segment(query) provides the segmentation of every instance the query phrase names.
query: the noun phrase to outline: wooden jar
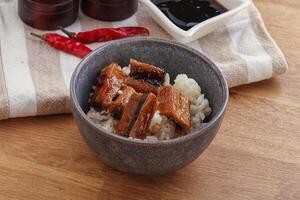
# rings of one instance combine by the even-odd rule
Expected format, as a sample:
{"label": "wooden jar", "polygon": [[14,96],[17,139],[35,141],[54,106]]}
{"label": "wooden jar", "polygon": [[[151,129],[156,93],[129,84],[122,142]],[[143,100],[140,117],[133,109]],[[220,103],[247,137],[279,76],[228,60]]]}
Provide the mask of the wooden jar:
{"label": "wooden jar", "polygon": [[82,0],[81,3],[82,11],[87,15],[91,17],[99,20],[108,21],[115,21],[122,20],[128,18],[133,15],[136,11],[138,6],[138,1],[136,0]]}
{"label": "wooden jar", "polygon": [[60,26],[65,27],[71,24],[77,19],[79,10],[79,0],[18,0],[18,11],[19,15],[23,22],[35,28],[45,30],[52,30],[56,29]]}

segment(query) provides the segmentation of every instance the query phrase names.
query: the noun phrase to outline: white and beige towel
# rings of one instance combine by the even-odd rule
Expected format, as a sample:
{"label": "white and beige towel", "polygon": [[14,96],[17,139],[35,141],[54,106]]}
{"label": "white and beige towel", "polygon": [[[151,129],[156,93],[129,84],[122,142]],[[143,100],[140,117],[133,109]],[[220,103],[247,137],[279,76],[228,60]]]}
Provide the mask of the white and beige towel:
{"label": "white and beige towel", "polygon": [[[74,69],[80,60],[74,57],[55,50],[49,47],[44,43],[30,36],[30,32],[41,32],[24,25],[18,17],[17,12],[17,0],[0,0],[0,119],[19,117],[65,113],[70,112],[69,95],[69,84],[71,75]],[[198,40],[188,44],[202,52],[209,57],[221,68],[225,75],[230,87],[241,85],[266,79],[276,76],[285,72],[287,68],[287,63],[281,51],[266,30],[262,18],[253,4],[248,10],[241,13],[232,19],[230,23],[214,32]],[[67,29],[73,31],[88,30],[103,27],[116,27],[126,25],[138,25],[147,27],[150,29],[152,36],[169,39],[172,38],[148,16],[144,9],[140,6],[136,15],[124,21],[112,23],[96,21],[81,14],[78,20]],[[102,44],[95,44],[90,47],[94,48]]]}

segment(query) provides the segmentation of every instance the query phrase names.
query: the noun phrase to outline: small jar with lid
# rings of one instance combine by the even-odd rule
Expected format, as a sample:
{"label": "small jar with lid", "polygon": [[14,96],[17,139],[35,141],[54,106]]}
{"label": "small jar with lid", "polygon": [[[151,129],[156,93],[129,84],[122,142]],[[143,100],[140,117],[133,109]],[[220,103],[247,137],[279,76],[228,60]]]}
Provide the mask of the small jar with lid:
{"label": "small jar with lid", "polygon": [[76,20],[78,16],[79,8],[79,0],[18,0],[18,11],[19,15],[23,22],[35,28],[45,30],[52,30],[56,29],[60,26],[65,27],[72,24]]}
{"label": "small jar with lid", "polygon": [[136,12],[138,5],[138,1],[136,0],[82,0],[81,3],[82,11],[87,15],[90,17],[100,20],[107,21],[116,21],[123,20],[130,17],[131,16]]}

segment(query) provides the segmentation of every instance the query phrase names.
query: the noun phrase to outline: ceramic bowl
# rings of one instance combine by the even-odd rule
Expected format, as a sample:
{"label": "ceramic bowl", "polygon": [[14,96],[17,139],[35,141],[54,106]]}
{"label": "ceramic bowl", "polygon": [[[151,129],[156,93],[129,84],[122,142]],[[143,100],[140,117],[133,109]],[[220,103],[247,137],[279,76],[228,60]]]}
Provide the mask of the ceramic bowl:
{"label": "ceramic bowl", "polygon": [[153,2],[160,2],[163,0],[140,0],[144,7],[147,11],[158,24],[163,28],[178,41],[183,43],[187,43],[198,39],[202,37],[224,25],[233,17],[240,12],[246,9],[251,4],[251,0],[218,0],[218,2],[225,7],[228,11],[217,16],[204,21],[193,27],[187,31],[184,30],[175,25],[172,21],[168,19],[168,17],[164,14],[160,10]]}
{"label": "ceramic bowl", "polygon": [[[182,168],[197,158],[208,146],[216,135],[222,121],[228,99],[228,86],[220,70],[205,56],[193,49],[183,45],[169,41],[151,38],[131,38],[108,43],[95,50],[81,61],[81,62],[74,72],[71,81],[71,96],[72,110],[75,121],[85,141],[94,151],[98,153],[103,162],[116,169],[125,172],[144,175],[156,175],[168,173]],[[184,73],[198,82],[202,89],[206,97],[210,102],[212,109],[212,113],[207,122],[203,127],[188,134],[188,135],[165,141],[152,142],[141,140],[134,140],[105,131],[85,115],[89,109],[89,96],[92,91],[92,86],[96,84],[96,79],[101,69],[112,62],[117,62],[122,66],[127,66],[130,58],[133,58],[143,62],[150,63],[163,68],[170,73],[171,80],[174,80],[177,74]]]}

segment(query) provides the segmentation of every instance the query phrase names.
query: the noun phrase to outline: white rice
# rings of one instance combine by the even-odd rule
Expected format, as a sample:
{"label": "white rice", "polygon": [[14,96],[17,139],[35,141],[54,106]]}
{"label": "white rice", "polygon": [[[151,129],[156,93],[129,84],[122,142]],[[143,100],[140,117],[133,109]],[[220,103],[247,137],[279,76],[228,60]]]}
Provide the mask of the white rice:
{"label": "white rice", "polygon": [[127,67],[123,67],[122,70],[124,73],[124,74],[129,75],[131,71],[130,66],[130,65]]}
{"label": "white rice", "polygon": [[173,87],[179,91],[187,97],[191,103],[191,110],[190,108],[191,116],[191,121],[192,129],[196,129],[200,128],[205,118],[210,115],[211,111],[208,100],[204,97],[204,94],[201,94],[201,89],[197,82],[193,79],[192,78],[188,78],[186,74],[179,74],[174,81],[175,82],[173,86]]}
{"label": "white rice", "polygon": [[171,85],[170,82],[170,77],[169,73],[166,73],[165,75],[165,79],[163,85],[163,86],[167,86]]}
{"label": "white rice", "polygon": [[120,95],[124,93],[122,92],[124,91],[120,90],[116,93]]}
{"label": "white rice", "polygon": [[110,132],[115,133],[118,122],[118,121],[109,114],[108,114],[103,111],[99,111],[101,112],[96,111],[92,106],[87,114],[87,116],[91,119],[101,127],[106,130]]}
{"label": "white rice", "polygon": [[195,103],[197,100],[197,99],[201,94],[201,89],[197,82],[194,79],[188,78],[186,74],[179,74],[174,81],[174,83],[173,87],[177,90],[179,91],[187,97],[191,103]]}
{"label": "white rice", "polygon": [[165,116],[162,115],[161,116],[159,111],[155,111],[155,112],[150,124],[149,129],[154,136],[155,136],[160,140],[166,140],[171,139],[175,137],[176,124],[171,120]]}

